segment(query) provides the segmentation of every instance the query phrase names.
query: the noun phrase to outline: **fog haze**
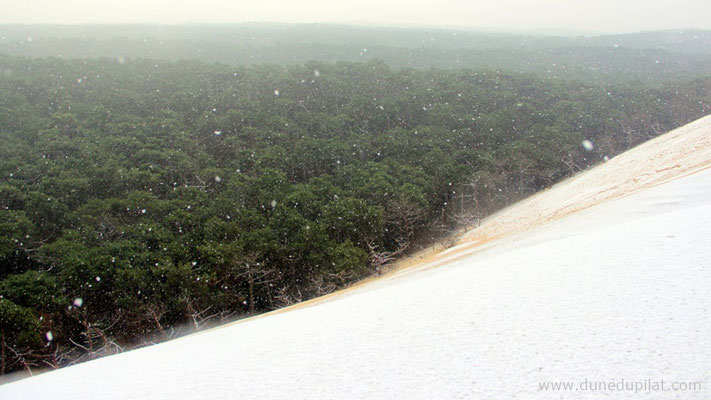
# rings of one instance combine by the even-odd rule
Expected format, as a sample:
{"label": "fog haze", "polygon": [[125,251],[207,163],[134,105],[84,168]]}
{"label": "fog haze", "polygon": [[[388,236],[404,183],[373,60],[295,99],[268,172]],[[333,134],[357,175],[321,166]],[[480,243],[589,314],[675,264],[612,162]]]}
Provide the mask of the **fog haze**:
{"label": "fog haze", "polygon": [[232,1],[228,0],[109,0],[105,1],[85,0],[38,0],[12,1],[2,0],[0,23],[20,23],[24,24],[133,23],[171,24],[192,23],[286,22],[291,23],[334,23],[409,26],[423,26],[514,31],[540,31],[564,33],[611,33],[651,30],[698,28],[711,30],[711,2],[700,0],[663,1],[635,0],[601,0],[596,2],[561,0],[508,0],[488,1],[444,0],[437,2],[415,2],[404,0],[347,0],[341,1],[311,0],[295,1],[249,0]]}

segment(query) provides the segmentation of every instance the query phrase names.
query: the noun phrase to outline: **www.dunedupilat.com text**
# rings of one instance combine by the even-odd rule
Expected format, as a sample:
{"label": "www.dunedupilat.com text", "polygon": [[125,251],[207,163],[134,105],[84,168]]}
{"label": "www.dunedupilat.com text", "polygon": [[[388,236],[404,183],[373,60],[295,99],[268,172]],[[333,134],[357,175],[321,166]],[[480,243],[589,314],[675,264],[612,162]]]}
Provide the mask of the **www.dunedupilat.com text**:
{"label": "www.dunedupilat.com text", "polygon": [[676,391],[699,392],[702,390],[702,382],[698,381],[673,381],[646,379],[640,380],[613,379],[607,380],[590,380],[586,379],[582,381],[546,381],[538,382],[538,391],[579,391],[602,392],[631,392],[635,393],[654,392],[671,392]]}

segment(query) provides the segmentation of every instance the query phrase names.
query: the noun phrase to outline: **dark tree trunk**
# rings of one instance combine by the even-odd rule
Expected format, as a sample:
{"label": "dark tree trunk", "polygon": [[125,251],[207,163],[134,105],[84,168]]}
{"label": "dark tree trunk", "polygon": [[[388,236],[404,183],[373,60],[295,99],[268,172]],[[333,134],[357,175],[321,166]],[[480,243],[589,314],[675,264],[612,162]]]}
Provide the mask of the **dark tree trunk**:
{"label": "dark tree trunk", "polygon": [[6,357],[5,341],[4,328],[0,333],[1,340],[0,345],[1,350],[0,363],[0,375],[4,375],[5,373]]}
{"label": "dark tree trunk", "polygon": [[249,288],[249,310],[250,314],[254,314],[255,310],[254,297],[254,279],[252,271],[252,267],[250,264],[247,269]]}

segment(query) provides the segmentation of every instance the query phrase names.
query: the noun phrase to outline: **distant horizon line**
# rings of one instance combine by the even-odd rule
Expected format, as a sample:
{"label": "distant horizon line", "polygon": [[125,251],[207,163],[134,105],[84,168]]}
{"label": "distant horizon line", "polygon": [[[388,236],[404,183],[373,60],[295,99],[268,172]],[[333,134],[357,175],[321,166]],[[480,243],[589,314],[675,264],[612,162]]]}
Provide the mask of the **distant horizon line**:
{"label": "distant horizon line", "polygon": [[507,35],[558,36],[566,37],[585,36],[589,37],[613,35],[661,32],[711,32],[711,29],[690,27],[684,28],[671,28],[622,31],[608,31],[576,30],[557,28],[511,29],[507,28],[485,27],[450,26],[423,24],[390,24],[367,22],[290,22],[268,21],[218,22],[193,22],[189,21],[179,22],[86,22],[64,23],[38,22],[0,22],[0,26],[57,26],[73,27],[90,26],[134,26],[159,27],[204,26],[272,25],[307,26],[321,25],[325,26],[355,28],[372,28],[389,29],[454,31],[472,33],[489,33]]}

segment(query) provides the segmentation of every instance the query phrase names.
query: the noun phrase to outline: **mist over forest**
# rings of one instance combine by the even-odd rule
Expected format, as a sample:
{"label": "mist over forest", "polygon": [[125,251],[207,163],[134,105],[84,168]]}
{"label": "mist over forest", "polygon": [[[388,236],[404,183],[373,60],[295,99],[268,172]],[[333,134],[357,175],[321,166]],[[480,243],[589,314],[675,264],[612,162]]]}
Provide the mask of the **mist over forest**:
{"label": "mist over forest", "polygon": [[686,80],[711,75],[711,31],[683,30],[583,37],[539,36],[453,30],[359,27],[317,24],[246,24],[157,26],[145,25],[4,25],[0,31],[0,53],[30,57],[97,58],[144,58],[170,60],[196,60],[234,65],[270,64],[297,65],[311,61],[328,62],[366,62],[375,59],[385,61],[391,68],[486,69],[501,69],[509,72],[534,73],[543,78],[577,80],[593,83],[620,83],[638,81],[657,86],[669,81]]}
{"label": "mist over forest", "polygon": [[333,25],[230,24],[224,25],[0,25],[0,311],[2,374],[60,367],[173,338],[227,321],[269,311],[332,292],[384,270],[396,259],[437,242],[506,206],[674,128],[711,113],[711,31],[692,30],[577,37],[521,35],[454,30],[357,27]]}

